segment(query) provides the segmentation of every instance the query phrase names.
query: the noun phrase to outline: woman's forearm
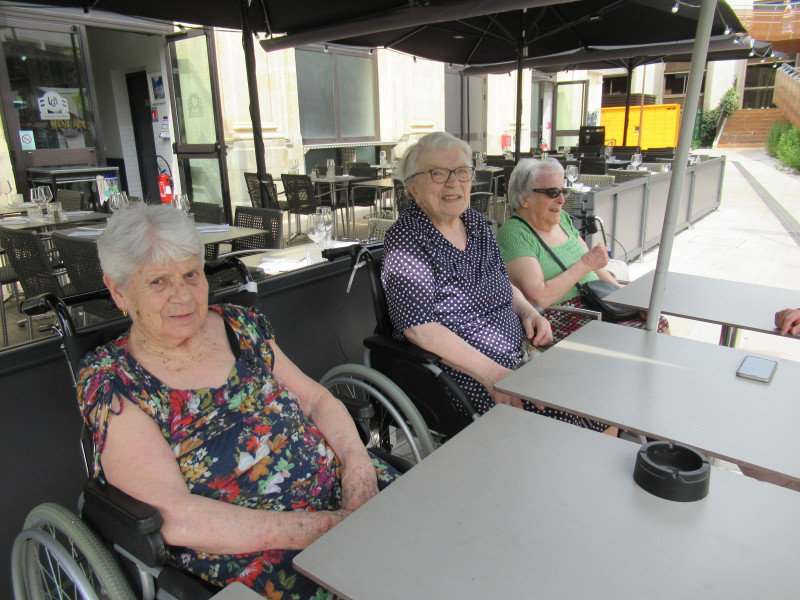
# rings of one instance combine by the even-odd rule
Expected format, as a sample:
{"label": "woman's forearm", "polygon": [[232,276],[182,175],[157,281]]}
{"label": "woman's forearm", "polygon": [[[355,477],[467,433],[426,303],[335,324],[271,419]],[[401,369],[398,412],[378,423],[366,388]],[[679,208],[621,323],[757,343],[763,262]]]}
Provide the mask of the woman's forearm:
{"label": "woman's forearm", "polygon": [[257,510],[238,506],[217,500],[191,494],[183,498],[175,498],[162,506],[155,506],[165,519],[161,532],[167,544],[188,547],[198,551],[216,554],[236,554],[258,552],[274,549],[299,550],[306,547],[339,522],[347,515],[349,511],[313,511],[299,510],[295,511]]}
{"label": "woman's forearm", "polygon": [[427,323],[422,325],[408,328],[404,332],[408,340],[424,349],[439,355],[444,363],[468,375],[488,388],[511,371],[498,364],[463,340],[454,333],[439,323]]}

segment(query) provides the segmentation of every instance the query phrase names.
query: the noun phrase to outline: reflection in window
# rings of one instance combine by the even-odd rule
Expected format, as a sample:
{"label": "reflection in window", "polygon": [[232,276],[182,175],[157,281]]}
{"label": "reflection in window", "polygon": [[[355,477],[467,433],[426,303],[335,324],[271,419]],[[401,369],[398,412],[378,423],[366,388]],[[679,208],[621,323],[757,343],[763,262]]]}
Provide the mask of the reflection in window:
{"label": "reflection in window", "polygon": [[94,125],[87,93],[83,63],[77,34],[15,28],[2,28],[0,32],[14,107],[18,114],[20,130],[32,132],[35,150],[95,147]]}
{"label": "reflection in window", "polygon": [[312,50],[295,50],[301,132],[305,142],[329,142],[363,140],[377,140],[377,127],[376,123],[374,61],[372,56],[361,56],[333,51],[323,52]]}

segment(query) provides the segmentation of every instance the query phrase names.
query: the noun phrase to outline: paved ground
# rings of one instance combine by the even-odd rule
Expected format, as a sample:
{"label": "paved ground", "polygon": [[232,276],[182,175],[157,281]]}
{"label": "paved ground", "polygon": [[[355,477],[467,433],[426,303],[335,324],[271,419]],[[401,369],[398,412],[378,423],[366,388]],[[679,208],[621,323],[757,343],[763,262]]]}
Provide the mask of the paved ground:
{"label": "paved ground", "polygon": [[[798,290],[798,300],[795,306],[800,306],[800,224],[800,176],[782,171],[762,149],[727,149],[710,152],[727,156],[721,208],[696,223],[693,228],[679,233],[675,239],[670,267],[673,271]],[[772,335],[742,332],[740,347],[753,351],[800,361],[800,340],[783,339]],[[717,343],[719,338],[719,327],[679,318],[670,318],[673,335]],[[13,302],[6,302],[11,344],[27,342],[27,328],[20,328],[15,324],[18,318]],[[643,260],[629,264],[630,278],[634,279],[655,268],[658,248],[644,255]],[[761,306],[753,306],[751,310],[772,313],[785,307],[772,305],[767,297]],[[366,237],[366,220],[360,213],[357,237]],[[36,338],[47,335],[35,331]]]}

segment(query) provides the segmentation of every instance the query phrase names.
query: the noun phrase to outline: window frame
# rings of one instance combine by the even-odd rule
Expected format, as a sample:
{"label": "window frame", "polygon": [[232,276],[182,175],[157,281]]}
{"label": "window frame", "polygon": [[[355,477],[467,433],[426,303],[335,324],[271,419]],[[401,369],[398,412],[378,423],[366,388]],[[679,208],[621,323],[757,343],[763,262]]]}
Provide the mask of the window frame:
{"label": "window frame", "polygon": [[[303,146],[309,146],[327,144],[345,144],[371,142],[380,142],[379,88],[377,59],[376,54],[373,50],[346,47],[329,44],[312,44],[296,48],[296,51],[300,51],[324,53],[331,55],[332,59],[333,90],[334,94],[333,100],[335,128],[335,137],[309,138],[303,136]],[[338,69],[338,56],[350,56],[370,59],[372,64],[373,84],[373,105],[375,136],[344,137],[342,134],[340,88]],[[302,133],[302,112],[299,116],[301,121],[301,135]],[[300,73],[296,69],[296,75],[299,79]],[[298,84],[298,100],[300,95],[300,88]]]}

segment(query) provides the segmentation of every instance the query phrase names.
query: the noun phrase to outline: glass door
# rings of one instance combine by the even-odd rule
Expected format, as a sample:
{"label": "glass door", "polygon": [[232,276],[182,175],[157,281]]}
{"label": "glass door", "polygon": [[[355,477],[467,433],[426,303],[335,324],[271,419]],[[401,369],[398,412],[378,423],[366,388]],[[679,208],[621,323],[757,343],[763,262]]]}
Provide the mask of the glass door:
{"label": "glass door", "polygon": [[0,85],[3,100],[2,114],[19,191],[27,190],[27,168],[32,167],[49,167],[71,165],[95,165],[102,163],[94,120],[82,30],[76,27],[7,20],[0,27]]}
{"label": "glass door", "polygon": [[573,82],[558,82],[555,87],[554,130],[552,148],[556,149],[560,146],[572,146],[577,145],[580,126],[586,122],[588,82],[584,81],[575,81]]}
{"label": "glass door", "polygon": [[204,29],[167,35],[167,44],[170,67],[174,128],[176,139],[174,146],[182,188],[192,201],[215,203],[224,206],[227,219],[231,222],[231,205],[226,166],[226,151],[220,116],[220,105],[214,43],[210,30]]}

